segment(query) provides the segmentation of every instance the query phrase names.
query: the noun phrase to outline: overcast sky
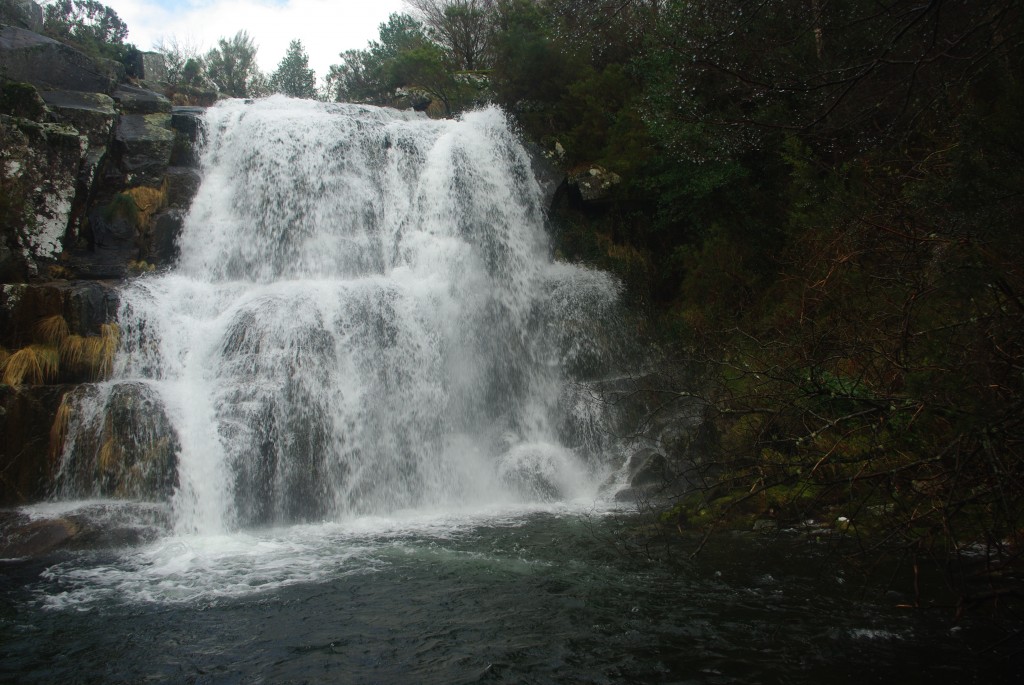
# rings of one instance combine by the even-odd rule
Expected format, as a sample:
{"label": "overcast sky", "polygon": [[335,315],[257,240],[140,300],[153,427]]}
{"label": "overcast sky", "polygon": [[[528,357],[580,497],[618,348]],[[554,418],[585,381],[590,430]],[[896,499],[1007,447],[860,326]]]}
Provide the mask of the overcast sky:
{"label": "overcast sky", "polygon": [[273,71],[283,56],[291,39],[301,39],[319,80],[325,76],[330,65],[338,62],[338,54],[345,49],[365,48],[368,41],[376,39],[378,26],[393,12],[405,11],[402,0],[100,0],[115,11],[129,27],[129,40],[142,50],[150,50],[159,38],[176,38],[179,44],[190,42],[204,53],[216,44],[218,38],[232,36],[242,28],[252,36],[258,48],[258,61],[262,71]]}

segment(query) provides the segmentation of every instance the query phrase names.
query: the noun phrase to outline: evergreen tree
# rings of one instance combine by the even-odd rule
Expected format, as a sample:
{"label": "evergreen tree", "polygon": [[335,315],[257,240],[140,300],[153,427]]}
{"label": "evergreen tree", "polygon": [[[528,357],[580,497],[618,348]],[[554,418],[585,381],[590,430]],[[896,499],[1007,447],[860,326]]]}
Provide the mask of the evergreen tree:
{"label": "evergreen tree", "polygon": [[270,85],[273,92],[281,93],[291,97],[313,99],[317,97],[316,75],[313,69],[308,67],[308,56],[300,40],[292,40],[286,53],[272,76]]}
{"label": "evergreen tree", "polygon": [[451,64],[440,46],[431,41],[421,23],[409,15],[394,13],[379,28],[379,41],[370,42],[367,50],[350,50],[341,54],[342,64],[332,66],[327,79],[329,88],[336,99],[383,104],[389,104],[399,89],[417,90],[439,103],[449,115],[465,101],[465,87],[453,78]]}

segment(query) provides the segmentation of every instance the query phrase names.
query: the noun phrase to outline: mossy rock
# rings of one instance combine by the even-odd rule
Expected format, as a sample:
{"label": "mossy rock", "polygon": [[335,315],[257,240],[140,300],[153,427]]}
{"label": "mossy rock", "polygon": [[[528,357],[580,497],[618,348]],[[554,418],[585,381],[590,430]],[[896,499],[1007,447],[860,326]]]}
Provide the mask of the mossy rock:
{"label": "mossy rock", "polygon": [[43,121],[46,115],[46,104],[35,87],[28,83],[16,82],[6,82],[0,88],[0,113],[6,114],[15,117],[28,119],[34,121]]}

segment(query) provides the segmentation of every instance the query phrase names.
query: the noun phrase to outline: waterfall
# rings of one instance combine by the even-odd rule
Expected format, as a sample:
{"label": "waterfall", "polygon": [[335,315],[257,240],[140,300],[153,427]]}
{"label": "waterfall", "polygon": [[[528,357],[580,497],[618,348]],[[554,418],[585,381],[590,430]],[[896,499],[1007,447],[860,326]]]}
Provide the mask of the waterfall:
{"label": "waterfall", "polygon": [[[170,273],[139,278],[125,287],[118,316],[122,334],[113,379],[78,397],[62,459],[60,487],[65,496],[111,495],[155,498],[164,490],[181,531],[216,532],[252,526],[381,514],[410,509],[470,506],[500,500],[546,500],[592,495],[605,467],[598,405],[586,393],[586,380],[606,364],[617,308],[619,284],[605,273],[552,261],[541,198],[527,155],[497,108],[468,113],[459,121],[432,121],[421,115],[368,107],[277,98],[252,102],[226,101],[207,110],[202,182],[180,237],[181,259]],[[174,477],[153,475],[170,463]]]}

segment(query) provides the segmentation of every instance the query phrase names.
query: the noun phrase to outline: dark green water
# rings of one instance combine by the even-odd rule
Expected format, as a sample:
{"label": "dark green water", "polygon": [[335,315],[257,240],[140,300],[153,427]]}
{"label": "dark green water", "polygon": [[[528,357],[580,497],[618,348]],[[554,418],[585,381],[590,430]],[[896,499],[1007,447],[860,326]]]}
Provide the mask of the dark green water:
{"label": "dark green water", "polygon": [[1018,643],[1004,642],[1007,626],[981,615],[954,626],[950,611],[919,612],[896,608],[892,597],[874,596],[824,562],[825,548],[798,537],[725,536],[694,562],[653,561],[626,544],[635,521],[629,514],[563,509],[327,524],[211,538],[168,538],[134,550],[65,552],[42,560],[3,562],[0,595],[0,680],[14,683],[1022,683]]}

